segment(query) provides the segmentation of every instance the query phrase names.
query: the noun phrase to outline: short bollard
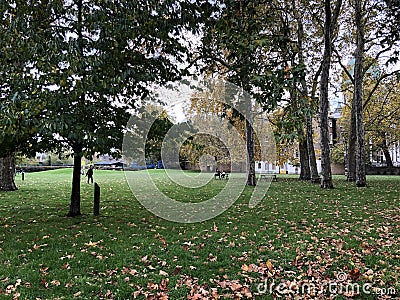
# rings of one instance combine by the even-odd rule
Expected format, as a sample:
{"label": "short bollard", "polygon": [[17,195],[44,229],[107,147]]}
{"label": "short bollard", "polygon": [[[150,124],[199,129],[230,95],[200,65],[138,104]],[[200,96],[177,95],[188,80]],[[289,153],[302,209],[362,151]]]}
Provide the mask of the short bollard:
{"label": "short bollard", "polygon": [[21,173],[22,177],[22,181],[26,180],[25,179],[25,174],[23,170]]}
{"label": "short bollard", "polygon": [[100,205],[100,188],[98,184],[96,182],[94,185],[94,215],[97,216],[99,215]]}

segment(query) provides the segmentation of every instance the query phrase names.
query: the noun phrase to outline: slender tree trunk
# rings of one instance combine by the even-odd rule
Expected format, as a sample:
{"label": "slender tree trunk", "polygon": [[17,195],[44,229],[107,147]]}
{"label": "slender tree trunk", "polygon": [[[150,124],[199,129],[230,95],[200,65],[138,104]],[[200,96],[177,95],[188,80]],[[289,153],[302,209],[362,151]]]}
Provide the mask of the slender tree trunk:
{"label": "slender tree trunk", "polygon": [[81,200],[80,196],[81,180],[81,168],[82,152],[82,148],[74,150],[74,165],[73,170],[72,189],[70,207],[68,215],[70,217],[81,215],[80,208],[80,204]]}
{"label": "slender tree trunk", "polygon": [[385,142],[380,145],[380,146],[384,154],[386,162],[387,167],[391,168],[392,166],[393,168],[393,162],[387,145],[386,142]]}
{"label": "slender tree trunk", "polygon": [[356,112],[357,149],[356,154],[356,185],[359,187],[366,187],[366,169],[365,136],[363,114],[363,57],[365,40],[364,33],[364,28],[362,16],[362,0],[355,0],[355,15],[357,31],[357,45],[355,53],[354,82],[354,93]]}
{"label": "slender tree trunk", "polygon": [[348,170],[347,177],[347,181],[348,181],[352,182],[356,180],[356,149],[357,141],[356,120],[356,115],[355,98],[353,97],[351,113],[351,117],[350,132],[348,144],[348,152],[346,157],[348,161],[345,161],[345,165],[347,165]]}
{"label": "slender tree trunk", "polygon": [[300,179],[303,180],[310,180],[311,178],[309,160],[308,150],[306,137],[303,131],[304,130],[298,130],[299,141],[299,145],[300,165]]}
{"label": "slender tree trunk", "polygon": [[332,20],[330,0],[325,0],[325,15],[324,38],[324,51],[320,84],[320,114],[321,156],[322,177],[321,182],[321,188],[333,188],[330,157],[329,138],[328,116],[329,110],[328,85],[329,83],[329,73],[331,58],[331,49],[332,51],[331,42],[331,32]]}
{"label": "slender tree trunk", "polygon": [[[309,108],[310,112],[306,116],[306,143],[308,154],[308,159],[310,171],[310,178],[312,183],[319,183],[320,179],[318,173],[314,146],[313,139],[313,133],[311,113],[311,105],[310,100]],[[299,52],[299,61],[301,65],[305,65],[303,51],[304,51],[303,47],[304,29],[302,21],[302,17],[296,13],[296,17],[298,26],[298,40],[297,40]],[[305,74],[303,74],[300,79],[302,89],[301,94],[305,101],[309,97],[307,84]]]}
{"label": "slender tree trunk", "polygon": [[251,186],[255,186],[256,184],[255,169],[255,159],[254,138],[254,131],[251,120],[249,120],[249,116],[247,116],[246,119],[246,138],[247,160],[247,185]]}
{"label": "slender tree trunk", "polygon": [[309,159],[310,171],[311,182],[314,183],[318,183],[320,182],[320,178],[318,174],[318,171],[316,159],[314,145],[313,138],[312,117],[308,115],[306,118],[306,135],[308,154]]}
{"label": "slender tree trunk", "polygon": [[14,155],[10,154],[5,156],[0,157],[0,191],[13,191],[17,190],[17,187],[15,183],[15,164]]}

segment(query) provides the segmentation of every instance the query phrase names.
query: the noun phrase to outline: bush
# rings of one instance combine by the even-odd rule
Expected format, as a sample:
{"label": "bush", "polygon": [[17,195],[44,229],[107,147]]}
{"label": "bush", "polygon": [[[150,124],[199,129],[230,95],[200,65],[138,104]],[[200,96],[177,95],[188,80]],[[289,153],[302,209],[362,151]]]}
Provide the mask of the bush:
{"label": "bush", "polygon": [[343,143],[338,143],[332,148],[331,153],[331,161],[334,163],[339,163],[343,164],[344,162],[344,150]]}

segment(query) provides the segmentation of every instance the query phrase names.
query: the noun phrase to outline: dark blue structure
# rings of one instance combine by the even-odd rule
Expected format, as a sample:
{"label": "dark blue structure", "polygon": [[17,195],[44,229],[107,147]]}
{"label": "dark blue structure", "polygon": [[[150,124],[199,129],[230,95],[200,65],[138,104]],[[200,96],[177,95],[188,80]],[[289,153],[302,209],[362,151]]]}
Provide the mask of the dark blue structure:
{"label": "dark blue structure", "polygon": [[157,163],[157,168],[160,169],[164,169],[163,161],[161,160],[160,159]]}

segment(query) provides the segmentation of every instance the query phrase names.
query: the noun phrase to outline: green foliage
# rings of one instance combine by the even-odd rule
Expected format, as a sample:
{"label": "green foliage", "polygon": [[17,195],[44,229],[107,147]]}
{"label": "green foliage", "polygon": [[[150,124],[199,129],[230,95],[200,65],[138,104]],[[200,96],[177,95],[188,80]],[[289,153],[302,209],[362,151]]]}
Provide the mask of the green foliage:
{"label": "green foliage", "polygon": [[337,143],[331,150],[330,155],[331,153],[331,161],[334,163],[344,163],[344,147],[343,143]]}
{"label": "green foliage", "polygon": [[[42,121],[46,104],[45,99],[39,96],[40,88],[32,81],[36,75],[32,64],[33,54],[32,48],[35,47],[35,43],[36,33],[31,31],[29,24],[29,18],[22,17],[28,13],[29,5],[25,2],[21,1],[18,5],[11,5],[3,1],[0,5],[0,18],[2,21],[0,31],[1,48],[0,55],[0,87],[1,91],[0,96],[0,151],[1,155],[11,155],[16,152],[22,152],[26,154],[31,154],[40,149],[43,144],[38,143],[37,135],[42,125]],[[44,90],[42,96],[46,94]]]}
{"label": "green foliage", "polygon": [[168,132],[169,129],[174,125],[169,118],[166,112],[167,111],[163,111],[155,120],[152,125],[147,136],[145,147],[145,155],[146,159],[152,161],[156,161],[161,160],[161,149],[163,142],[164,138]]}
{"label": "green foliage", "polygon": [[287,61],[277,57],[277,53],[288,46],[289,39],[286,33],[287,28],[285,23],[275,24],[281,20],[274,2],[240,1],[221,1],[221,10],[215,19],[211,21],[205,29],[206,33],[203,39],[204,55],[206,59],[207,68],[222,74],[231,82],[241,87],[263,105],[266,110],[270,110],[276,107],[278,101],[282,99],[285,87],[288,83],[285,70],[287,66]]}

